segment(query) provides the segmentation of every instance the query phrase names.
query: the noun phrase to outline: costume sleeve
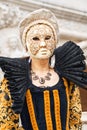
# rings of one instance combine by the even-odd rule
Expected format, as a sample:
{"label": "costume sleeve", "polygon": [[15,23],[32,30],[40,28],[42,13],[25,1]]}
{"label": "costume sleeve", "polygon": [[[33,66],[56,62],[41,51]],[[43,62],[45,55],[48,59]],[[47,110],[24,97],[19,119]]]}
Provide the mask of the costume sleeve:
{"label": "costume sleeve", "polygon": [[20,114],[22,110],[23,105],[25,97],[25,94],[27,89],[29,85],[29,72],[28,68],[29,68],[28,58],[12,58],[4,57],[0,57],[0,66],[2,70],[4,73],[4,78],[8,80],[9,92],[10,90],[11,97],[13,101],[12,108],[15,113]]}
{"label": "costume sleeve", "polygon": [[75,86],[77,85],[71,84],[70,87],[70,110],[69,108],[70,112],[70,116],[69,121],[70,130],[81,130],[82,129],[81,118],[82,112],[81,101],[80,96],[80,92],[78,87]]}
{"label": "costume sleeve", "polygon": [[7,81],[8,82],[6,79],[2,79],[4,80],[0,82],[0,130],[25,130],[21,127],[19,127],[19,114],[17,114],[12,110],[11,105],[12,107],[12,102],[13,102],[10,94],[10,90],[9,92]]}
{"label": "costume sleeve", "polygon": [[71,41],[66,42],[64,45],[63,45],[55,49],[54,53],[55,59],[55,69],[59,72],[61,76],[76,84],[78,86],[82,88],[83,88],[87,89],[87,72],[83,72],[86,70],[85,57],[83,52],[81,48],[73,42]]}

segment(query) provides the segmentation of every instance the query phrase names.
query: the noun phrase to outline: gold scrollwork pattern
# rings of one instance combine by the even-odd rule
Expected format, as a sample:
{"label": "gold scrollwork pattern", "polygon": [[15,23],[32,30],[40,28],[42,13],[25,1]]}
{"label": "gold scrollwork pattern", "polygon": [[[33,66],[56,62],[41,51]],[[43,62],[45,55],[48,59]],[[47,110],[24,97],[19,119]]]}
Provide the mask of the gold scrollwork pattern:
{"label": "gold scrollwork pattern", "polygon": [[82,124],[81,120],[82,110],[81,104],[80,93],[79,88],[75,85],[71,83],[70,88],[70,105],[69,103],[70,107],[70,110],[69,108],[70,114],[69,122],[70,130],[82,130]]}
{"label": "gold scrollwork pattern", "polygon": [[15,114],[13,110],[11,108],[12,102],[13,102],[11,98],[10,92],[8,88],[7,81],[5,78],[0,84],[0,130],[23,130],[23,128],[21,127],[19,127],[19,114]]}

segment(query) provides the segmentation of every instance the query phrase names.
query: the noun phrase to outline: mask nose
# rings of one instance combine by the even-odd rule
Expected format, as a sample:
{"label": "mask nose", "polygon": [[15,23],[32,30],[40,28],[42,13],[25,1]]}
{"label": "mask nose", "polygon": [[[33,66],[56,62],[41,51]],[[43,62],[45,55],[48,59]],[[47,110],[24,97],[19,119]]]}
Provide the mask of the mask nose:
{"label": "mask nose", "polygon": [[41,41],[40,43],[40,47],[45,47],[46,45],[45,41]]}

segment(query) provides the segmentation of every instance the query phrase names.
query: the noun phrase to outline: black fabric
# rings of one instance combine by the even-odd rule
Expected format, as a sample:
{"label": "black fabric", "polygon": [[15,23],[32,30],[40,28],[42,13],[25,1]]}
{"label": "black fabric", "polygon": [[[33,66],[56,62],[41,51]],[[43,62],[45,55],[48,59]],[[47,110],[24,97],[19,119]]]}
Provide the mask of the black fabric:
{"label": "black fabric", "polygon": [[66,42],[65,44],[58,48],[54,51],[55,59],[55,67],[60,73],[62,77],[64,77],[69,80],[73,82],[79,86],[83,88],[87,89],[87,72],[84,72],[85,68],[86,70],[86,65],[84,59],[85,61],[85,57],[81,48],[73,42],[71,41]]}
{"label": "black fabric", "polygon": [[29,82],[28,73],[28,61],[26,57],[26,59],[16,58],[12,58],[0,57],[0,66],[5,73],[4,76],[8,81],[8,86],[10,90],[12,99],[14,101],[12,107],[12,108],[15,112],[16,113],[20,113],[23,106],[24,99],[25,97],[25,93],[28,87]]}
{"label": "black fabric", "polygon": [[66,94],[66,90],[64,85],[62,85],[59,89],[60,105],[60,110],[61,124],[62,130],[66,130],[66,122],[67,118],[68,114],[67,116],[68,106],[67,108],[68,104]]}
{"label": "black fabric", "polygon": [[[46,124],[44,104],[44,91],[47,90],[48,90],[50,95],[49,98],[50,96],[50,107],[52,120],[53,130],[56,130],[55,114],[54,103],[53,90],[58,90],[59,92],[59,97],[61,98],[60,101],[60,106],[61,110],[60,113],[62,130],[66,130],[66,125],[67,109],[67,101],[65,87],[62,79],[60,79],[60,80],[56,85],[52,87],[54,89],[50,89],[50,88],[49,86],[49,91],[48,88],[46,88],[42,91],[38,91],[38,87],[32,91],[31,91],[33,87],[36,87],[32,85],[34,84],[30,84],[33,86],[30,88],[31,96],[32,94],[32,99],[34,107],[35,115],[39,130],[45,130],[47,129]],[[30,114],[29,116],[27,105],[25,100],[24,106],[23,104],[23,109],[21,113],[21,116],[22,124],[25,130],[32,130],[32,126],[30,120]],[[41,87],[40,90],[42,90]]]}
{"label": "black fabric", "polygon": [[[39,130],[46,130],[46,122],[45,118],[44,105],[44,99],[43,92],[36,92],[38,91],[34,92],[36,91],[30,93],[32,94],[32,99],[34,107],[35,115],[37,123]],[[32,85],[32,87],[33,87],[33,86]]]}
{"label": "black fabric", "polygon": [[20,114],[22,126],[23,126],[24,130],[33,130],[30,119],[30,115],[29,115],[27,106],[26,99],[25,100],[23,106],[22,112]]}
{"label": "black fabric", "polygon": [[[50,91],[50,105],[51,103],[50,107],[51,111],[51,116],[53,124],[53,130],[56,130],[56,126],[55,115],[55,109],[54,100],[53,93],[54,92]],[[59,84],[58,85],[59,87]],[[57,86],[57,88],[58,88],[58,87]]]}

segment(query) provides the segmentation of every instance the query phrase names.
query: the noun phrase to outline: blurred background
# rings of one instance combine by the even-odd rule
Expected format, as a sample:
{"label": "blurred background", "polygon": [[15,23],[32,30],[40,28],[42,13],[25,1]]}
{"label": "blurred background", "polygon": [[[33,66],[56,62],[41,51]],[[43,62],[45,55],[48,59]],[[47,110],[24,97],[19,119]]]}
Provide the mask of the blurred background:
{"label": "blurred background", "polygon": [[[75,42],[82,48],[86,57],[86,64],[87,62],[87,0],[77,0],[79,1],[73,0],[74,1],[66,0],[0,0],[0,56],[19,57],[27,55],[20,41],[19,34],[18,25],[22,18],[28,13],[40,8],[46,8],[51,10],[56,16],[58,20],[60,36],[58,46],[62,45],[65,42],[69,40],[71,40]],[[83,130],[87,130],[87,91],[81,89],[81,97],[83,114],[82,118],[83,122]]]}

